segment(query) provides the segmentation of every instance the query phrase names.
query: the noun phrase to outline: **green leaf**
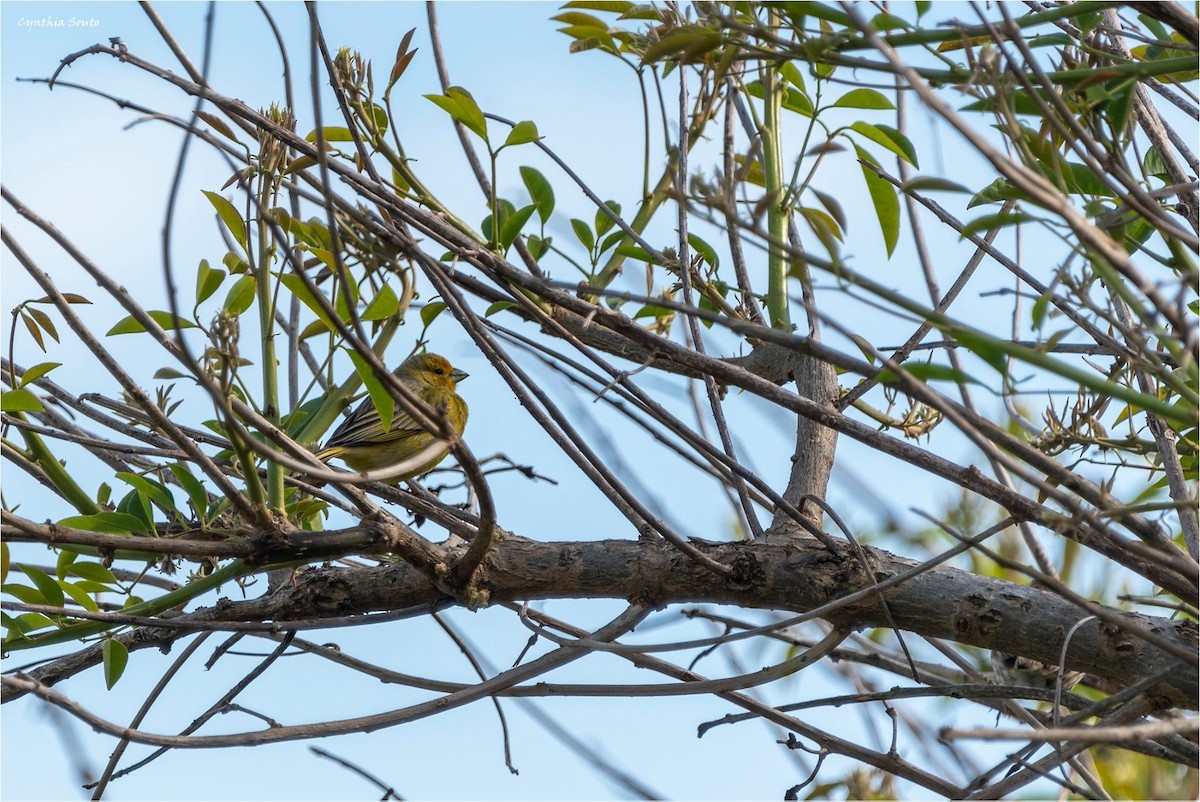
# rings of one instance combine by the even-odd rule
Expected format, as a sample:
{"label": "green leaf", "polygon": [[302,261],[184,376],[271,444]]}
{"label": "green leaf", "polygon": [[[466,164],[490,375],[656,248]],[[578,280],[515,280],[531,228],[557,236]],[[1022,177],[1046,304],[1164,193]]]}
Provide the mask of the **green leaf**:
{"label": "green leaf", "polygon": [[247,311],[254,302],[256,287],[256,279],[250,275],[243,275],[234,283],[227,293],[223,306],[226,311],[236,317]]}
{"label": "green leaf", "polygon": [[689,233],[687,238],[690,246],[700,253],[705,261],[715,269],[719,266],[719,258],[715,250],[710,244],[694,233]]}
{"label": "green leaf", "polygon": [[44,407],[40,401],[31,391],[21,388],[6,391],[0,395],[0,411],[11,413],[18,412],[44,412]]}
{"label": "green leaf", "polygon": [[802,93],[805,93],[805,82],[802,74],[794,61],[788,61],[779,66],[778,70],[780,75],[790,84]]}
{"label": "green leaf", "polygon": [[1045,321],[1052,293],[1048,291],[1039,296],[1033,305],[1031,314],[1032,324],[1034,329],[1039,330],[1042,328]]}
{"label": "green leaf", "polygon": [[312,294],[301,276],[291,273],[284,273],[278,278],[290,292],[296,297],[325,324],[326,330],[331,331],[336,329],[328,315]]}
{"label": "green leaf", "polygon": [[20,316],[31,336],[37,344],[42,352],[46,352],[45,344],[40,329],[33,318],[26,311],[22,311]]}
{"label": "green leaf", "polygon": [[166,510],[175,510],[175,502],[170,490],[160,482],[141,475],[129,472],[120,471],[116,473],[117,477],[149,498]]}
{"label": "green leaf", "polygon": [[19,616],[13,620],[14,628],[23,633],[27,633],[53,626],[56,626],[55,621],[40,613],[27,613]]}
{"label": "green leaf", "polygon": [[526,120],[517,123],[512,129],[501,148],[534,142],[541,138],[534,122]]}
{"label": "green leaf", "polygon": [[143,520],[136,516],[122,512],[112,511],[104,511],[94,514],[70,516],[59,521],[57,525],[108,534],[148,534],[148,530]]}
{"label": "green leaf", "polygon": [[831,108],[853,108],[879,110],[891,110],[895,108],[891,101],[884,95],[876,90],[865,88],[857,88],[845,94],[832,104]]}
{"label": "green leaf", "polygon": [[520,172],[523,181],[537,210],[540,220],[544,224],[549,220],[555,205],[555,197],[552,187],[542,174],[532,167],[522,166]]}
{"label": "green leaf", "polygon": [[77,562],[72,564],[70,572],[75,575],[92,582],[111,586],[116,585],[116,579],[109,569],[99,563],[83,562]]}
{"label": "green leaf", "polygon": [[[871,168],[864,164],[861,169],[874,206],[884,240],[888,256],[891,256],[898,242],[900,230],[900,204],[898,196],[891,184],[875,173]],[[873,163],[873,159],[866,151],[856,144],[855,148],[860,159],[864,161]]]}
{"label": "green leaf", "polygon": [[550,249],[552,241],[550,237],[543,239],[530,233],[526,238],[528,248],[532,256],[537,260],[542,259]]}
{"label": "green leaf", "polygon": [[652,317],[657,319],[673,315],[675,310],[660,306],[651,304],[647,304],[637,311],[633,316],[634,319]]}
{"label": "green leaf", "polygon": [[54,341],[58,342],[59,338],[54,324],[51,318],[43,311],[34,307],[27,307],[24,311],[36,321],[42,330],[49,334]]}
{"label": "green leaf", "polygon": [[105,681],[108,689],[111,690],[121,677],[128,662],[128,649],[124,644],[114,638],[109,637],[104,639],[101,646]]}
{"label": "green leaf", "polygon": [[[333,126],[321,128],[325,142],[352,142],[354,138],[352,133],[347,127]],[[319,132],[315,129],[305,136],[305,140],[312,143],[317,142]]]}
{"label": "green leaf", "polygon": [[[146,315],[156,322],[164,330],[186,329],[196,327],[195,323],[185,318],[173,316],[170,312],[159,310],[147,310]],[[145,332],[146,328],[137,319],[130,315],[118,322],[108,331],[106,336],[112,336],[122,334]]]}
{"label": "green leaf", "polygon": [[197,274],[196,293],[196,307],[213,295],[223,282],[226,275],[224,271],[215,269],[210,266],[208,260],[204,259],[200,262]]}
{"label": "green leaf", "polygon": [[963,228],[961,234],[964,238],[976,233],[994,228],[1001,228],[1039,220],[1036,216],[1021,212],[1010,212],[985,215],[970,222]]}
{"label": "green leaf", "polygon": [[647,48],[642,55],[641,62],[644,66],[670,57],[684,63],[692,62],[718,48],[725,41],[722,33],[706,26],[695,24],[685,24],[672,29]]}
{"label": "green leaf", "polygon": [[873,125],[860,120],[851,125],[850,129],[875,142],[907,161],[915,167],[919,167],[915,149],[907,137],[899,131],[886,125]]}
{"label": "green leaf", "polygon": [[450,114],[452,118],[459,122],[487,142],[488,137],[486,120],[470,93],[462,87],[452,86],[447,89],[444,95],[437,95],[429,94],[424,96]]}
{"label": "green leaf", "polygon": [[202,524],[205,520],[205,514],[208,502],[208,495],[202,483],[194,477],[185,463],[172,463],[167,466],[186,493],[196,517]]}
{"label": "green leaf", "polygon": [[624,239],[626,235],[624,231],[620,230],[617,230],[606,237],[599,246],[598,253],[602,254],[606,252],[616,244]]}
{"label": "green leaf", "polygon": [[[965,372],[955,369],[949,366],[932,363],[917,363],[909,365],[904,365],[904,371],[919,381],[928,381],[932,380],[949,381],[956,383],[969,383],[982,386],[982,383],[975,379]],[[888,368],[883,368],[879,373],[877,377],[881,382],[890,384],[898,382],[898,376]]]}
{"label": "green leaf", "polygon": [[821,191],[814,188],[812,191],[820,201],[834,221],[836,221],[838,228],[843,232],[847,231],[848,225],[846,215],[839,201],[832,195]]}
{"label": "green leaf", "polygon": [[1032,198],[1003,178],[998,178],[973,196],[967,204],[968,209],[981,205],[1012,200],[1017,200],[1031,202]]}
{"label": "green leaf", "polygon": [[562,8],[576,8],[600,11],[604,12],[625,13],[635,9],[636,5],[628,0],[572,0],[563,5]]}
{"label": "green leaf", "polygon": [[522,228],[535,211],[537,206],[530,204],[504,217],[500,231],[499,244],[502,250],[507,250],[515,240]]}
{"label": "green leaf", "polygon": [[214,207],[220,218],[236,241],[242,246],[243,250],[248,251],[246,222],[231,202],[216,192],[202,191]]}
{"label": "green leaf", "polygon": [[[609,214],[602,209],[598,209],[594,218],[595,232],[597,236],[602,236],[614,226],[615,222]],[[614,216],[619,217],[621,213],[621,205],[615,201],[611,200],[606,200],[603,205],[611,211]]]}
{"label": "green leaf", "polygon": [[507,301],[498,301],[488,306],[488,307],[485,311],[485,317],[489,317],[499,312],[517,305],[515,302]]}
{"label": "green leaf", "polygon": [[970,192],[968,188],[960,184],[935,176],[918,176],[901,183],[901,191],[906,193],[931,191]]}
{"label": "green leaf", "polygon": [[1007,367],[1006,353],[996,343],[974,332],[961,330],[947,332],[957,341],[971,352],[982,359],[1000,373],[1005,374]]}
{"label": "green leaf", "polygon": [[[781,103],[782,107],[806,117],[813,117],[814,107],[810,98],[803,92],[791,87],[784,87]],[[757,80],[747,84],[746,89],[751,96],[762,99],[764,95],[762,82]]]}
{"label": "green leaf", "polygon": [[424,327],[428,328],[438,316],[447,308],[447,303],[440,301],[434,301],[424,305],[420,311],[420,316]]}
{"label": "green leaf", "polygon": [[85,609],[92,612],[98,612],[98,605],[85,589],[76,584],[68,582],[62,582],[60,586],[66,594],[70,596],[75,602]]}
{"label": "green leaf", "polygon": [[49,605],[61,608],[65,602],[64,592],[57,581],[39,569],[28,565],[21,565],[20,568],[35,585]]}
{"label": "green leaf", "polygon": [[35,588],[23,585],[8,583],[0,587],[0,592],[11,596],[26,604],[46,604],[48,603],[44,595]]}
{"label": "green leaf", "polygon": [[645,249],[640,246],[632,244],[617,246],[616,253],[634,260],[650,263],[657,264],[655,260]]}
{"label": "green leaf", "polygon": [[388,284],[384,284],[360,316],[363,321],[370,321],[386,319],[397,315],[400,310],[399,300],[395,293]]}
{"label": "green leaf", "polygon": [[595,240],[592,232],[584,221],[576,218],[571,218],[570,223],[577,238],[589,252],[594,248]]}
{"label": "green leaf", "polygon": [[800,207],[798,210],[829,252],[836,252],[838,248],[837,244],[843,241],[843,233],[834,218],[822,210],[810,207]]}
{"label": "green leaf", "polygon": [[8,576],[11,564],[11,555],[7,542],[0,542],[0,583],[6,582]]}
{"label": "green leaf", "polygon": [[65,579],[68,574],[71,563],[79,556],[79,553],[68,548],[64,548],[60,553],[56,565],[56,579],[61,580]]}
{"label": "green leaf", "polygon": [[379,413],[384,430],[389,431],[393,420],[395,404],[393,397],[376,377],[371,367],[364,358],[351,348],[347,352],[375,407]]}

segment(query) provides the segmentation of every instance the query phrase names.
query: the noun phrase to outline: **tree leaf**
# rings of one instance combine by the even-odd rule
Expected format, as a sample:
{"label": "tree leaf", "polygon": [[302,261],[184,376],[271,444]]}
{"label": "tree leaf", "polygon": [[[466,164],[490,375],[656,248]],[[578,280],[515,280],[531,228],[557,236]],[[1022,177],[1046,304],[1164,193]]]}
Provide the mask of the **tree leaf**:
{"label": "tree leaf", "polygon": [[44,311],[31,306],[22,311],[29,314],[38,324],[55,342],[59,342],[59,337],[52,319]]}
{"label": "tree leaf", "polygon": [[25,370],[21,377],[20,386],[24,386],[32,383],[61,365],[61,363],[53,362],[45,362],[36,364]]}
{"label": "tree leaf", "polygon": [[975,233],[989,230],[993,228],[1001,228],[1039,220],[1036,216],[1021,212],[1011,212],[1007,213],[999,213],[982,216],[968,223],[962,230],[962,236],[967,237]]}
{"label": "tree leaf", "polygon": [[37,344],[42,352],[46,353],[45,345],[42,336],[41,331],[35,320],[24,310],[22,310],[20,316],[31,336]]}
{"label": "tree leaf", "polygon": [[585,222],[576,218],[572,218],[570,222],[573,230],[577,238],[584,247],[590,252],[594,248],[595,242],[593,233]]}
{"label": "tree leaf", "polygon": [[198,267],[196,287],[196,303],[197,307],[213,295],[223,282],[226,275],[224,271],[212,268],[207,259],[202,259]]}
{"label": "tree leaf", "polygon": [[121,677],[127,665],[129,656],[127,647],[117,639],[110,637],[103,639],[101,647],[105,681],[107,687],[110,691]]}
{"label": "tree leaf", "polygon": [[412,28],[406,33],[398,46],[395,59],[384,94],[386,96],[394,85],[406,70],[418,49],[410,50],[408,49],[416,29]]}
{"label": "tree leaf", "polygon": [[362,356],[352,349],[346,350],[376,409],[379,413],[382,424],[385,431],[390,430],[394,415],[395,400],[376,377],[370,365]]}
{"label": "tree leaf", "polygon": [[385,283],[361,314],[360,318],[365,321],[370,321],[386,319],[398,314],[400,310],[399,299],[389,285]]}
{"label": "tree leaf", "polygon": [[236,143],[241,144],[232,130],[224,120],[212,113],[203,111],[197,111],[196,116],[203,120],[214,129],[230,140]]}
{"label": "tree leaf", "polygon": [[70,566],[70,573],[94,583],[112,586],[116,585],[116,579],[109,569],[99,563],[77,561]]}
{"label": "tree leaf", "polygon": [[33,583],[49,605],[62,608],[65,602],[64,593],[57,580],[35,567],[28,565],[21,565],[20,568]]}
{"label": "tree leaf", "polygon": [[93,612],[98,612],[99,608],[95,601],[84,588],[75,583],[63,582],[60,585],[63,591],[73,599],[78,604],[86,610]]}
{"label": "tree leaf", "polygon": [[239,316],[248,310],[254,302],[256,287],[256,279],[250,275],[242,275],[233,285],[227,293],[223,306],[226,311],[235,317]]}
{"label": "tree leaf", "polygon": [[700,253],[705,261],[715,269],[719,266],[719,258],[716,251],[710,244],[694,233],[689,233],[687,238],[690,246]]}
{"label": "tree leaf", "polygon": [[895,108],[893,104],[887,97],[877,90],[866,88],[856,88],[843,95],[830,106],[834,108],[853,108],[879,110],[891,110]]}
{"label": "tree leaf", "polygon": [[434,301],[424,305],[420,311],[420,316],[424,327],[428,328],[433,322],[447,307],[446,303],[441,301]]}
{"label": "tree leaf", "polygon": [[519,170],[523,181],[537,210],[540,220],[544,224],[548,221],[555,207],[555,198],[552,186],[539,171],[532,167],[522,166]]}
{"label": "tree leaf", "polygon": [[187,495],[197,520],[204,524],[208,501],[208,495],[202,483],[195,477],[185,463],[172,463],[167,466]]}
{"label": "tree leaf", "polygon": [[240,213],[236,209],[231,202],[216,192],[208,191],[203,192],[217,212],[219,217],[236,241],[242,246],[243,250],[248,251],[246,224]]}
{"label": "tree leaf", "polygon": [[20,412],[43,412],[45,408],[37,397],[27,389],[17,388],[0,394],[0,411],[11,413]]}
{"label": "tree leaf", "polygon": [[535,123],[531,121],[525,120],[517,123],[510,131],[502,147],[508,147],[537,141],[540,137]]}
{"label": "tree leaf", "polygon": [[536,207],[533,203],[505,216],[500,231],[499,244],[502,250],[507,250],[515,240],[522,228],[535,211]]}
{"label": "tree leaf", "polygon": [[897,130],[885,125],[873,125],[860,120],[851,125],[850,129],[881,145],[907,161],[915,167],[919,167],[915,150],[913,146],[906,136]]}
{"label": "tree leaf", "polygon": [[[612,217],[602,209],[597,209],[594,219],[595,230],[596,236],[602,236],[614,226],[615,222]],[[621,205],[615,201],[611,200],[606,200],[603,205],[611,211],[614,216],[619,217],[621,213]]]}
{"label": "tree leaf", "polygon": [[[354,138],[352,133],[348,128],[341,126],[328,126],[321,129],[324,141],[329,142],[353,142]],[[318,138],[318,133],[315,128],[314,130],[305,135],[305,140],[311,143],[316,143]],[[292,164],[296,164],[294,159]],[[290,165],[288,169],[292,169]]]}
{"label": "tree leaf", "polygon": [[[898,196],[891,184],[879,176],[864,163],[861,169],[876,212],[888,256],[891,256],[898,242],[900,230],[900,204]],[[856,144],[855,148],[861,161],[873,163],[873,159],[865,150]]]}
{"label": "tree leaf", "polygon": [[488,306],[488,307],[485,311],[485,317],[489,317],[499,312],[517,305],[515,302],[507,301],[498,301]]}
{"label": "tree leaf", "polygon": [[456,86],[450,86],[443,95],[428,94],[424,96],[450,114],[452,118],[459,122],[487,142],[488,140],[487,124],[482,112],[471,95],[466,89]]}
{"label": "tree leaf", "polygon": [[[969,383],[984,386],[980,382],[964,372],[945,365],[933,363],[912,363],[903,366],[905,372],[920,381],[927,381],[934,380],[958,383]],[[877,377],[881,382],[890,384],[895,383],[900,379],[891,369],[885,368],[880,370]]]}
{"label": "tree leaf", "polygon": [[937,176],[917,176],[901,183],[901,191],[906,193],[932,191],[971,192],[968,188],[962,185]]}
{"label": "tree leaf", "polygon": [[[188,319],[173,316],[170,312],[159,310],[147,310],[146,314],[164,330],[168,331],[172,330],[193,328],[197,325]],[[146,332],[145,326],[131,315],[118,322],[108,331],[106,336],[133,333]]]}
{"label": "tree leaf", "polygon": [[283,273],[278,277],[284,286],[324,323],[326,331],[332,331],[336,329],[328,315],[313,295],[308,286],[301,277],[293,273]]}

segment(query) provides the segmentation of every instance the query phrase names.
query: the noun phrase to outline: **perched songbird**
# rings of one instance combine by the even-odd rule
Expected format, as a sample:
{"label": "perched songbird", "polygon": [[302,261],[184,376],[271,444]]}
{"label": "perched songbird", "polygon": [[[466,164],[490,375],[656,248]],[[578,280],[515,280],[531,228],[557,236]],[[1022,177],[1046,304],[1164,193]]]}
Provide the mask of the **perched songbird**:
{"label": "perched songbird", "polygon": [[[1058,681],[1059,670],[1057,666],[1046,664],[1036,660],[992,650],[991,657],[994,673],[1000,684],[1028,687],[1048,690],[1053,689]],[[1070,691],[1085,677],[1083,672],[1065,669],[1062,673],[1062,691]]]}
{"label": "perched songbird", "polygon": [[[316,457],[324,461],[339,457],[351,468],[358,471],[376,470],[399,463],[421,452],[438,438],[421,426],[397,404],[390,428],[385,432],[379,413],[369,395],[336,430]],[[460,436],[464,431],[468,416],[468,405],[456,392],[457,383],[467,378],[468,374],[455,368],[442,356],[427,353],[412,355],[393,374],[432,407],[445,415],[448,422]],[[421,475],[431,470],[445,458],[449,451],[448,447],[435,454],[424,464],[391,480],[397,481]]]}

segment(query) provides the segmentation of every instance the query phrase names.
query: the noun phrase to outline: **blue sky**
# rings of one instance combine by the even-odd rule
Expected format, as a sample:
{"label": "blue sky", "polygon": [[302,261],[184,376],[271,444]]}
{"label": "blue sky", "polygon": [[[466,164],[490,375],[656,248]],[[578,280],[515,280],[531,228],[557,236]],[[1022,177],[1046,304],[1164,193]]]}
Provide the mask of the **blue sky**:
{"label": "blue sky", "polygon": [[[117,35],[138,55],[182,73],[140,9],[132,3],[5,3],[0,8],[4,183],[152,308],[165,304],[161,267],[161,216],[181,138],[176,129],[137,115],[64,86],[53,90],[16,79],[48,76],[65,55]],[[469,88],[481,107],[512,119],[533,119],[544,138],[599,195],[633,210],[641,187],[641,111],[632,71],[595,52],[571,57],[552,17],[555,3],[463,3],[440,4],[438,14],[453,81]],[[719,728],[697,741],[694,726],[730,712],[728,704],[706,699],[553,699],[538,703],[582,739],[672,799],[775,798],[808,774],[759,722]],[[318,744],[378,774],[409,799],[622,797],[516,708],[506,705],[519,777],[504,768],[496,716],[489,704],[478,704],[400,727]],[[473,376],[461,389],[473,409],[467,440],[476,455],[504,454],[558,480],[554,485],[502,474],[493,484],[503,527],[542,541],[636,536],[535,426],[447,314],[433,328],[432,346]],[[486,212],[445,114],[421,95],[438,91],[423,3],[322,3],[320,16],[330,45],[358,48],[385,76],[402,34],[416,27],[417,57],[395,92],[401,137],[434,191],[476,223]],[[297,743],[248,750],[175,752],[111,787],[113,799],[338,799],[370,796],[371,787]],[[102,768],[111,743],[27,700],[4,708],[1,794],[8,799],[77,798],[80,794],[63,733],[74,733],[93,771]],[[397,708],[426,697],[421,693],[354,678],[317,658],[288,658],[248,690],[243,702],[291,724]],[[677,460],[589,398],[572,401],[579,415],[594,413],[634,476],[652,489],[667,517],[695,536],[718,540],[729,537],[731,514],[713,482],[684,475]],[[280,61],[269,31],[252,3],[218,4],[211,85],[256,107],[283,99]],[[843,439],[830,499],[856,527],[876,527],[879,513],[850,477],[869,477],[874,496],[910,521],[909,507],[937,511],[956,498],[958,491]],[[318,643],[334,638],[347,652],[410,673],[470,681],[470,669],[455,647],[430,621],[415,620],[368,628],[303,634]],[[837,194],[852,221],[848,248],[858,268],[925,298],[907,239],[887,262],[857,165],[847,156],[822,171],[823,188]],[[172,254],[186,288],[200,258],[218,261],[224,250],[202,189],[219,190],[230,174],[221,160],[193,146],[179,202]],[[175,733],[255,664],[255,659],[227,657],[206,673],[198,661],[187,667],[143,727]],[[793,443],[792,423],[754,398],[733,394],[726,407],[739,426],[747,461],[782,488]],[[174,656],[138,651],[117,689],[105,691],[98,670],[65,682],[58,689],[116,722],[126,722]],[[80,59],[61,76],[178,116],[188,114],[192,100],[105,55]],[[5,208],[4,223],[63,288],[97,301],[80,312],[99,333],[124,315],[75,266]],[[526,639],[512,615],[500,609],[447,614],[496,666],[509,666]],[[569,241],[568,217],[592,218],[590,204],[529,147],[501,164],[500,194],[523,198],[517,166],[535,165],[554,180],[560,207],[549,229]],[[67,338],[45,358],[19,339],[18,360],[27,364],[47,358],[69,364],[52,377],[76,392],[114,392],[116,385]],[[311,130],[305,16],[300,4],[268,3],[288,43],[299,96],[299,129]],[[945,130],[913,113],[925,170],[963,181],[976,166]],[[655,682],[614,657],[598,656],[550,675],[551,682]],[[168,2],[157,9],[193,60],[200,60],[205,4]],[[68,512],[11,468],[5,475],[5,498],[38,519]],[[125,366],[147,385],[168,359],[134,336],[111,341]],[[596,627],[623,609],[619,603],[545,603],[550,613]],[[775,702],[832,693],[835,686],[813,671],[766,689]],[[715,633],[665,614],[631,639],[678,640]],[[7,308],[40,293],[5,252],[2,287]],[[879,720],[841,709],[827,711],[827,725],[846,737],[860,737]],[[643,383],[686,421],[692,417],[680,384],[650,377]],[[896,345],[908,334],[909,323],[872,320],[874,341]],[[935,231],[934,245],[957,254],[940,265],[953,277],[967,256],[955,239]],[[771,646],[738,649],[751,670],[784,658]],[[234,715],[216,719],[203,732],[236,732],[255,723]],[[556,398],[565,401],[571,392],[557,377],[526,360]],[[989,266],[971,287],[975,294],[1011,283]],[[970,462],[970,448],[951,437],[941,454]],[[735,671],[715,655],[699,667],[716,677]],[[79,459],[84,483],[104,481],[104,471]],[[402,357],[416,331],[404,328],[392,349]],[[666,216],[650,236],[665,244],[673,235]],[[932,707],[952,725],[962,708]],[[242,642],[245,649],[261,653],[265,642]],[[200,402],[180,410],[204,418]],[[696,153],[712,155],[719,143],[706,143]],[[843,302],[830,292],[828,310]],[[25,560],[53,559],[26,551]],[[732,342],[713,333],[715,347]]]}

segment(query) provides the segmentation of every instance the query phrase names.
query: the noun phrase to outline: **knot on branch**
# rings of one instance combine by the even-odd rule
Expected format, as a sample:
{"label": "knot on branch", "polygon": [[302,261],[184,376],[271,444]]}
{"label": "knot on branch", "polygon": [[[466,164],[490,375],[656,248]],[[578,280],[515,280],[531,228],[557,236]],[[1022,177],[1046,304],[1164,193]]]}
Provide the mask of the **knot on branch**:
{"label": "knot on branch", "polygon": [[740,549],[734,552],[732,560],[728,563],[733,570],[726,581],[731,588],[740,592],[745,592],[764,585],[767,580],[766,573],[759,559],[747,549]]}

